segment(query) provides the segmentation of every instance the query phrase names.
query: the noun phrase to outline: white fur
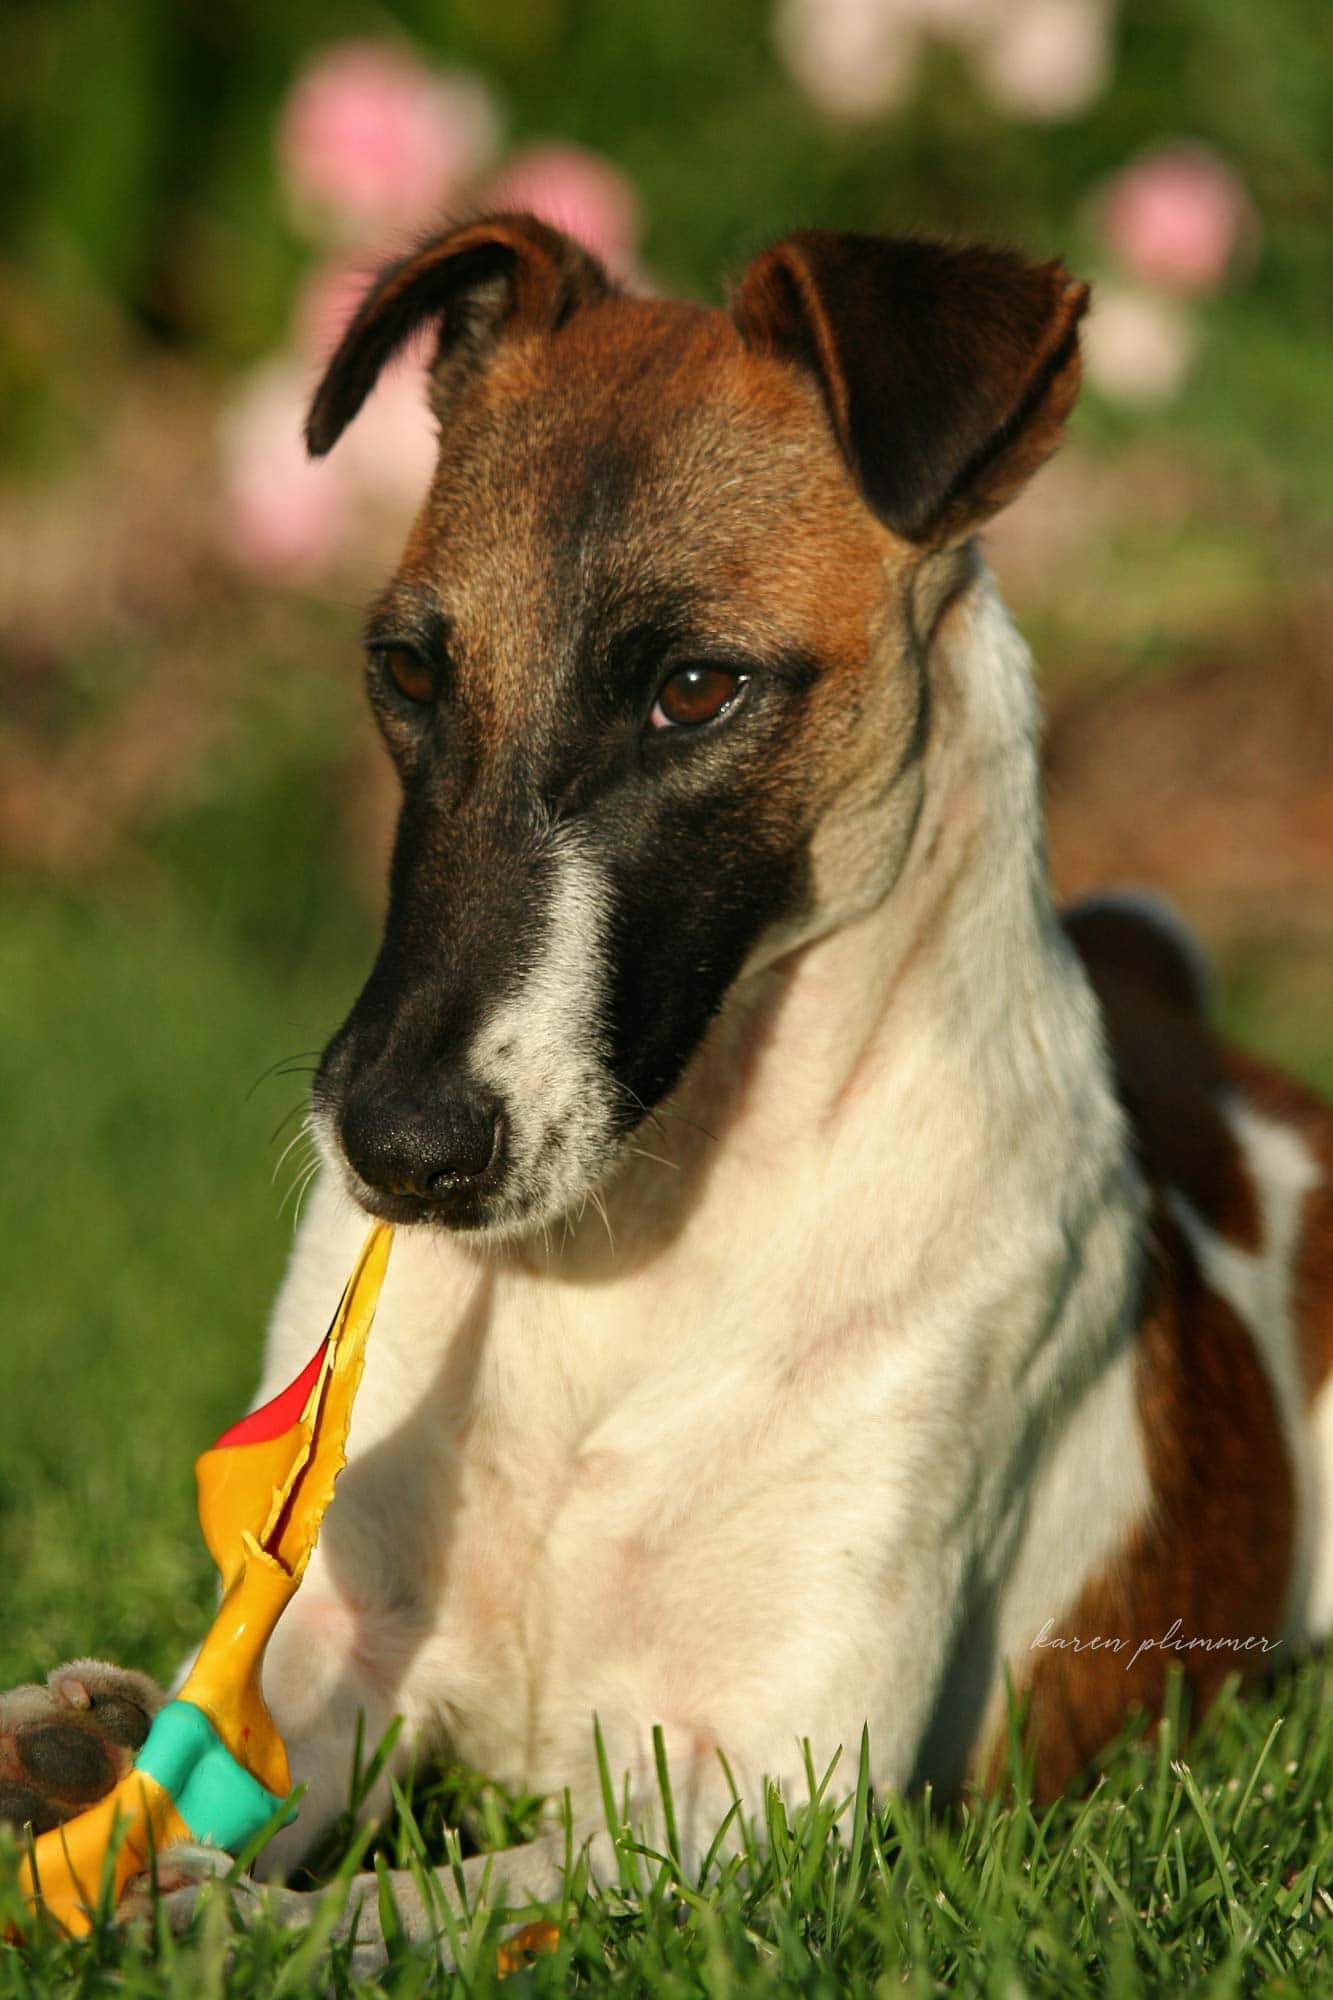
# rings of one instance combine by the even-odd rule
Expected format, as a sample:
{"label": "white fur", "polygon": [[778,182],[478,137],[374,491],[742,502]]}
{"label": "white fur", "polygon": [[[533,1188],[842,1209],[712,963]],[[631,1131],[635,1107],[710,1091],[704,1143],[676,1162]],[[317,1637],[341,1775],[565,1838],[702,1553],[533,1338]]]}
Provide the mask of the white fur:
{"label": "white fur", "polygon": [[1310,1579],[1306,1603],[1306,1634],[1312,1641],[1326,1641],[1333,1632],[1333,1378],[1328,1379],[1316,1397],[1310,1416],[1311,1456],[1314,1472],[1313,1516],[1314,1524],[1310,1545]]}
{"label": "white fur", "polygon": [[[592,1718],[644,1807],[652,1790],[651,1726],[664,1726],[685,1830],[707,1840],[728,1800],[716,1749],[722,1747],[753,1809],[763,1774],[800,1787],[804,1738],[821,1768],[840,1746],[850,1759],[868,1721],[876,1782],[958,1776],[1002,1685],[1002,1649],[1020,1648],[1142,1514],[1147,1492],[1126,1347],[1140,1203],[1088,986],[1052,915],[1042,853],[1027,654],[984,574],[951,614],[935,666],[951,682],[950,726],[930,744],[922,824],[893,893],[867,915],[740,983],[668,1110],[716,1128],[715,1144],[670,1121],[679,1171],[636,1160],[607,1190],[615,1251],[592,1217],[563,1242],[483,1246],[417,1229],[399,1232],[354,1422],[350,1462],[310,1575],[271,1652],[267,1686],[298,1777],[312,1787],[303,1836],[343,1800],[356,1707],[375,1733],[392,1716],[486,1770],[598,1812]],[[328,1175],[312,1200],[274,1317],[262,1395],[291,1378],[325,1323],[366,1224]],[[564,1037],[556,934],[528,1002]],[[582,956],[591,932],[586,873],[570,862],[563,877]],[[951,1677],[970,1650],[979,1706],[967,1727],[950,1712]],[[514,1859],[529,1889],[559,1866],[554,1849]],[[517,1005],[500,1038],[525,1030]]]}
{"label": "white fur", "polygon": [[[467,1053],[467,1067],[480,1083],[491,1086],[507,1108],[509,1157],[514,1184],[513,1219],[558,1213],[581,1192],[598,1163],[599,1142],[610,1114],[611,1091],[594,1024],[600,1019],[604,970],[602,942],[607,892],[596,865],[565,832],[552,847],[554,881],[546,908],[541,952],[518,990],[492,1010]],[[541,1151],[545,1135],[558,1132],[562,1150],[545,1161]]]}

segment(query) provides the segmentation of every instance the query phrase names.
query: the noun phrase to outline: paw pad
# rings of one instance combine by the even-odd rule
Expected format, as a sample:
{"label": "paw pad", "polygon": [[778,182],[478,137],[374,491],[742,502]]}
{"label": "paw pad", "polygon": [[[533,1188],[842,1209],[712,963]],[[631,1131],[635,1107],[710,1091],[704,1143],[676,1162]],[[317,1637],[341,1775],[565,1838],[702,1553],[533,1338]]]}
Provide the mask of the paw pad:
{"label": "paw pad", "polygon": [[134,1752],[141,1748],[149,1732],[150,1720],[144,1708],[132,1700],[111,1695],[93,1695],[92,1715],[96,1728],[112,1743]]}
{"label": "paw pad", "polygon": [[0,1781],[0,1823],[7,1824],[17,1830],[29,1827],[34,1836],[52,1830],[67,1816],[55,1802],[47,1799],[24,1785]]}
{"label": "paw pad", "polygon": [[100,1738],[90,1729],[77,1724],[54,1721],[21,1729],[15,1737],[15,1748],[20,1766],[38,1788],[76,1806],[91,1804],[112,1788],[119,1774]]}

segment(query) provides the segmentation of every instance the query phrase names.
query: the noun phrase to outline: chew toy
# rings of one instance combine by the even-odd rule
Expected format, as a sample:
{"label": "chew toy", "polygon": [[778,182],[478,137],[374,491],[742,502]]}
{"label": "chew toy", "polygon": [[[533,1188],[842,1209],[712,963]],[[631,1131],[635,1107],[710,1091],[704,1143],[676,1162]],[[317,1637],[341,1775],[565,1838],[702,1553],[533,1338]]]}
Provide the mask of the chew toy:
{"label": "chew toy", "polygon": [[226,1431],[196,1462],[199,1523],[222,1580],[222,1602],[178,1695],[159,1712],[129,1774],[95,1806],[34,1840],[21,1875],[24,1894],[75,1934],[90,1929],[110,1856],[112,1905],[132,1877],[150,1867],[153,1855],[178,1840],[206,1841],[235,1852],[280,1814],[292,1786],[285,1748],[264,1701],[260,1680],[265,1649],[281,1614],[299,1586],[344,1458],[347,1430],[392,1241],[388,1225],[375,1225],[363,1246],[329,1330],[307,1367],[279,1395]]}

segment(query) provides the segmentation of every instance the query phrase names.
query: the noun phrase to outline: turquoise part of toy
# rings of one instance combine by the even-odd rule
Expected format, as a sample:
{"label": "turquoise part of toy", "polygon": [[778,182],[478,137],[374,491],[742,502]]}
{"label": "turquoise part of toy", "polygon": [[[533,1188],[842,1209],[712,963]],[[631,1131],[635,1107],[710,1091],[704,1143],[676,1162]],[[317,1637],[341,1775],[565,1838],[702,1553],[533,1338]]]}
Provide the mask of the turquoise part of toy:
{"label": "turquoise part of toy", "polygon": [[[136,1768],[154,1779],[173,1798],[178,1812],[194,1838],[236,1852],[275,1817],[284,1804],[235,1759],[204,1712],[192,1703],[177,1699],[165,1706],[155,1718],[135,1762]],[[294,1806],[286,1811],[285,1820],[296,1817]]]}

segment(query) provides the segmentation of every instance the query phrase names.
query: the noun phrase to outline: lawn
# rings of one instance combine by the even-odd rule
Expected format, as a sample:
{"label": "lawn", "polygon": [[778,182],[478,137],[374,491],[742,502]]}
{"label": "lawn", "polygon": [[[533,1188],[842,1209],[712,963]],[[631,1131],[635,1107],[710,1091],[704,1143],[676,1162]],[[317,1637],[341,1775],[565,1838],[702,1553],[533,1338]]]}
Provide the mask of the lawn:
{"label": "lawn", "polygon": [[[669,1858],[624,1846],[621,1882],[593,1891],[573,1864],[556,1949],[504,1981],[506,1995],[618,1990],[714,2000],[756,1992],[922,1996],[944,1991],[1014,2000],[1023,1995],[1326,1994],[1333,1978],[1333,1844],[1327,1803],[1333,1794],[1333,1744],[1326,1672],[1306,1662],[1259,1699],[1220,1701],[1186,1748],[1171,1722],[1153,1739],[1135,1734],[1109,1757],[1104,1781],[1090,1796],[1035,1813],[1019,1776],[1005,1794],[940,1813],[927,1798],[906,1803],[870,1797],[852,1754],[831,1774],[812,1774],[805,1799],[768,1802],[765,1834],[702,1885],[678,1875]],[[458,1965],[451,1978],[434,1955],[400,1949],[377,1976],[353,1978],[344,1947],[329,1947],[321,1924],[302,1937],[261,1925],[236,1933],[213,1906],[186,1939],[102,1929],[86,1944],[41,1940],[25,1955],[0,1951],[0,1996],[113,1991],[138,1996],[490,1993],[499,1984],[495,1930],[477,1926],[454,1941]],[[484,1787],[457,1774],[403,1803],[379,1843],[392,1866],[447,1852],[446,1814],[474,1841],[502,1841],[524,1821]],[[337,1884],[329,1891],[329,1920],[341,1902]]]}
{"label": "lawn", "polygon": [[[342,738],[352,712],[350,682],[320,731],[286,710],[248,709],[189,796],[142,837],[130,870],[89,884],[11,876],[0,954],[0,1095],[7,1136],[9,1393],[0,1405],[0,1557],[6,1582],[0,1685],[41,1674],[59,1659],[92,1650],[166,1675],[207,1616],[212,1581],[193,1523],[191,1457],[245,1403],[255,1379],[264,1315],[290,1236],[294,1159],[270,1180],[305,1085],[298,1063],[335,1025],[372,947],[372,918],[347,881]],[[627,1988],[679,1996],[767,1991],[996,1994],[1325,1992],[1333,1989],[1333,1710],[1326,1668],[1292,1661],[1266,1691],[1219,1704],[1195,1737],[1130,1735],[1093,1795],[1035,1814],[1022,1788],[950,1809],[864,1797],[853,1743],[833,1775],[812,1774],[811,1798],[772,1804],[766,1843],[701,1887],[642,1857],[639,1888],[570,1886],[559,1950],[509,1982],[508,1993]],[[184,1942],[106,1932],[87,1945],[41,1942],[27,1955],[0,1950],[0,1996],[84,1992],[136,1995],[328,1992],[327,1948],[267,1930],[232,1939],[219,1914]],[[390,1863],[448,1856],[450,1823],[470,1847],[503,1844],[530,1825],[530,1802],[508,1803],[467,1773],[448,1773],[419,1789],[378,1841]],[[1251,956],[1232,969],[1227,1009],[1247,1037],[1333,1084],[1328,1018],[1290,1007],[1267,962]],[[457,1991],[487,1992],[496,1976],[494,1938],[479,1931],[463,1944]],[[393,1994],[423,1991],[437,1974],[406,1952],[378,1984]],[[334,1958],[333,1991],[376,1991]]]}

